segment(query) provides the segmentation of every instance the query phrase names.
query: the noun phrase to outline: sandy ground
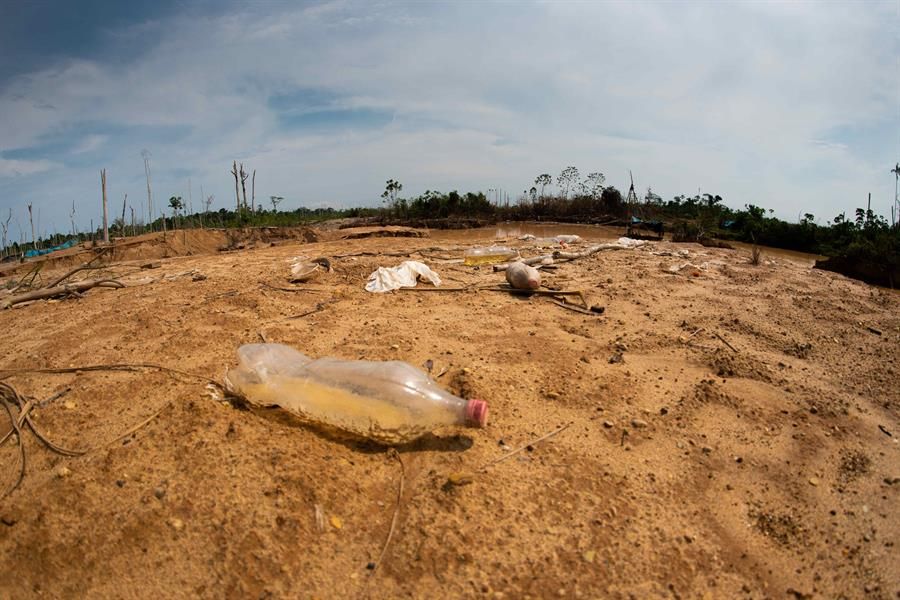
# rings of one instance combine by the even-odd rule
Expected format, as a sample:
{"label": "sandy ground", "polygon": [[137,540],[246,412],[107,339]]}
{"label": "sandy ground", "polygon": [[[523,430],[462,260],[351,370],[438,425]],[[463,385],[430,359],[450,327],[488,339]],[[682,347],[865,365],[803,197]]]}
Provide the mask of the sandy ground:
{"label": "sandy ground", "polygon": [[[45,400],[66,387],[68,394],[33,410],[35,422],[56,444],[91,451],[77,458],[52,453],[26,432],[27,468],[22,486],[0,501],[0,597],[430,598],[443,597],[899,598],[900,594],[900,365],[900,295],[780,257],[749,265],[748,253],[656,242],[635,250],[601,253],[543,274],[547,285],[584,290],[590,302],[607,307],[603,316],[587,316],[558,307],[545,297],[519,298],[497,292],[369,294],[362,287],[373,268],[404,260],[384,253],[408,253],[432,266],[451,285],[500,283],[501,275],[451,262],[472,239],[433,231],[429,238],[382,238],[305,243],[299,239],[217,254],[214,239],[198,239],[195,255],[161,258],[161,269],[139,270],[135,261],[104,270],[130,284],[121,290],[93,289],[79,298],[31,303],[0,312],[0,347],[3,369],[153,362],[221,380],[239,345],[265,339],[292,345],[310,355],[431,362],[440,383],[459,394],[488,400],[492,414],[488,428],[444,430],[394,453],[378,446],[325,433],[274,410],[243,410],[213,399],[204,383],[157,372],[17,375],[5,380],[25,395]],[[331,256],[335,270],[306,285],[316,291],[282,291],[262,284],[286,288],[291,256]],[[17,447],[8,442],[0,449],[3,489],[15,479]],[[366,566],[377,560],[390,530],[401,474],[403,489],[392,542],[377,570]],[[567,423],[568,429],[485,469],[480,467]],[[697,275],[667,273],[663,268],[689,261],[708,268]],[[122,441],[109,442],[163,407],[158,417]],[[44,278],[72,267],[50,264]],[[659,255],[688,249],[690,258]]]}

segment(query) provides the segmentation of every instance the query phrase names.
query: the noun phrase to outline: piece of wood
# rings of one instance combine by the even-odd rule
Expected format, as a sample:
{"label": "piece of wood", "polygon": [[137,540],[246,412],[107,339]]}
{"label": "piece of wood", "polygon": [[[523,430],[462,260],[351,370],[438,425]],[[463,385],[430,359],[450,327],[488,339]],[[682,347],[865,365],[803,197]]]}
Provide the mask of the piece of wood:
{"label": "piece of wood", "polygon": [[574,252],[554,251],[552,255],[554,259],[558,259],[575,260],[587,257],[604,250],[618,250],[629,249],[625,246],[622,246],[618,244],[601,244],[592,246],[581,252]]}
{"label": "piece of wood", "polygon": [[551,302],[556,305],[569,310],[583,314],[596,317],[601,313],[570,304],[557,300],[552,300]]}
{"label": "piece of wood", "polygon": [[299,292],[322,293],[326,292],[328,290],[322,289],[311,288],[295,287],[284,287],[274,286],[260,280],[259,284],[264,287],[274,290],[278,291],[293,292]]}
{"label": "piece of wood", "polygon": [[325,307],[325,303],[318,303],[314,309],[299,314],[286,317],[287,320],[293,320],[301,318],[323,311]]}
{"label": "piece of wood", "polygon": [[434,287],[421,287],[418,286],[414,287],[401,287],[394,291],[421,292],[460,292],[471,291],[472,287],[442,287],[438,286]]}
{"label": "piece of wood", "polygon": [[504,271],[509,268],[510,265],[516,262],[520,262],[530,266],[541,263],[545,260],[553,260],[553,255],[548,254],[529,258],[517,261],[511,261],[511,262],[493,265],[493,271],[496,272]]}
{"label": "piece of wood", "polygon": [[714,335],[721,341],[729,348],[734,352],[738,354],[738,350],[727,341],[722,335],[717,332],[714,332]]}
{"label": "piece of wood", "polygon": [[119,281],[106,279],[104,280],[89,280],[48,288],[41,289],[12,296],[4,300],[0,304],[0,309],[5,309],[21,303],[36,300],[51,298],[62,295],[67,295],[77,292],[82,292],[96,287],[119,288],[123,288],[126,286]]}
{"label": "piece of wood", "polygon": [[871,326],[867,326],[867,330],[875,334],[880,336],[882,335],[882,331],[876,328]]}
{"label": "piece of wood", "polygon": [[104,268],[99,266],[93,266],[92,263],[99,259],[104,253],[100,253],[89,261],[70,271],[55,280],[46,286],[46,288],[50,288],[58,286],[64,281],[73,275],[83,270],[96,269]]}
{"label": "piece of wood", "polygon": [[142,269],[153,269],[160,268],[161,266],[161,262],[159,261],[152,261],[140,265],[141,270]]}

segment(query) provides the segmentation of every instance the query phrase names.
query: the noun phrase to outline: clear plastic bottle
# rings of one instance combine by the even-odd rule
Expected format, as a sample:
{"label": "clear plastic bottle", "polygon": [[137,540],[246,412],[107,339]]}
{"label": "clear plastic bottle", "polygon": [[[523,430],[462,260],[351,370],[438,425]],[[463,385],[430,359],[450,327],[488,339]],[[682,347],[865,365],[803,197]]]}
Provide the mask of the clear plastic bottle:
{"label": "clear plastic bottle", "polygon": [[517,257],[518,253],[514,250],[505,246],[492,246],[488,247],[477,247],[466,250],[464,254],[464,264],[468,266],[474,266],[501,263]]}
{"label": "clear plastic bottle", "polygon": [[487,424],[488,406],[483,400],[464,400],[445,391],[428,375],[407,363],[399,361],[366,361],[329,358],[312,359],[288,346],[279,344],[247,344],[238,349],[239,365],[227,373],[226,382],[231,390],[254,404],[268,406],[277,405],[309,421],[323,423],[382,443],[393,444],[409,442],[436,428],[447,425],[466,424],[483,427]]}

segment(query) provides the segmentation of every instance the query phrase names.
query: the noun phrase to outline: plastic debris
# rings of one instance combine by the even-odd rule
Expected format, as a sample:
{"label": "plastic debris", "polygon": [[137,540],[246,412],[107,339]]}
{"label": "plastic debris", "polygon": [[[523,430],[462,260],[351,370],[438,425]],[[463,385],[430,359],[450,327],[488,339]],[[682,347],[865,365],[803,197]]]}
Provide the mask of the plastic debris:
{"label": "plastic debris", "polygon": [[520,261],[516,261],[509,264],[506,270],[506,279],[510,286],[516,289],[529,290],[534,290],[539,288],[541,284],[541,276],[538,270]]}
{"label": "plastic debris", "polygon": [[406,287],[415,287],[420,277],[431,282],[434,286],[441,286],[441,281],[438,275],[425,264],[417,261],[404,261],[400,266],[388,268],[380,267],[370,275],[365,289],[370,292],[383,293]]}
{"label": "plastic debris", "polygon": [[246,344],[238,349],[239,365],[226,374],[226,386],[233,393],[258,406],[279,406],[305,420],[339,429],[386,444],[406,443],[442,426],[468,424],[481,427],[487,424],[488,408],[483,400],[464,400],[442,389],[434,379],[408,363],[397,361],[370,361],[329,358],[312,359],[288,346],[279,344]]}
{"label": "plastic debris", "polygon": [[493,264],[505,262],[518,256],[517,251],[505,246],[492,246],[488,247],[477,247],[466,250],[464,254],[464,264],[468,266],[473,266]]}

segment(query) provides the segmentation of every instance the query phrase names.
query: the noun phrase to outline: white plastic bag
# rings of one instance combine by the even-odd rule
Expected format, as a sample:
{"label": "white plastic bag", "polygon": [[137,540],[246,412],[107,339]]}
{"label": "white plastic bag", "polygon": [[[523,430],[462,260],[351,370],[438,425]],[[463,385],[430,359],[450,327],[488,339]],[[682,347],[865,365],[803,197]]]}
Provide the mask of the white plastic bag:
{"label": "white plastic bag", "polygon": [[380,267],[370,275],[366,287],[367,292],[382,293],[405,287],[415,287],[420,276],[436,286],[441,286],[441,281],[438,275],[426,265],[417,261],[404,261],[400,266],[388,268]]}

